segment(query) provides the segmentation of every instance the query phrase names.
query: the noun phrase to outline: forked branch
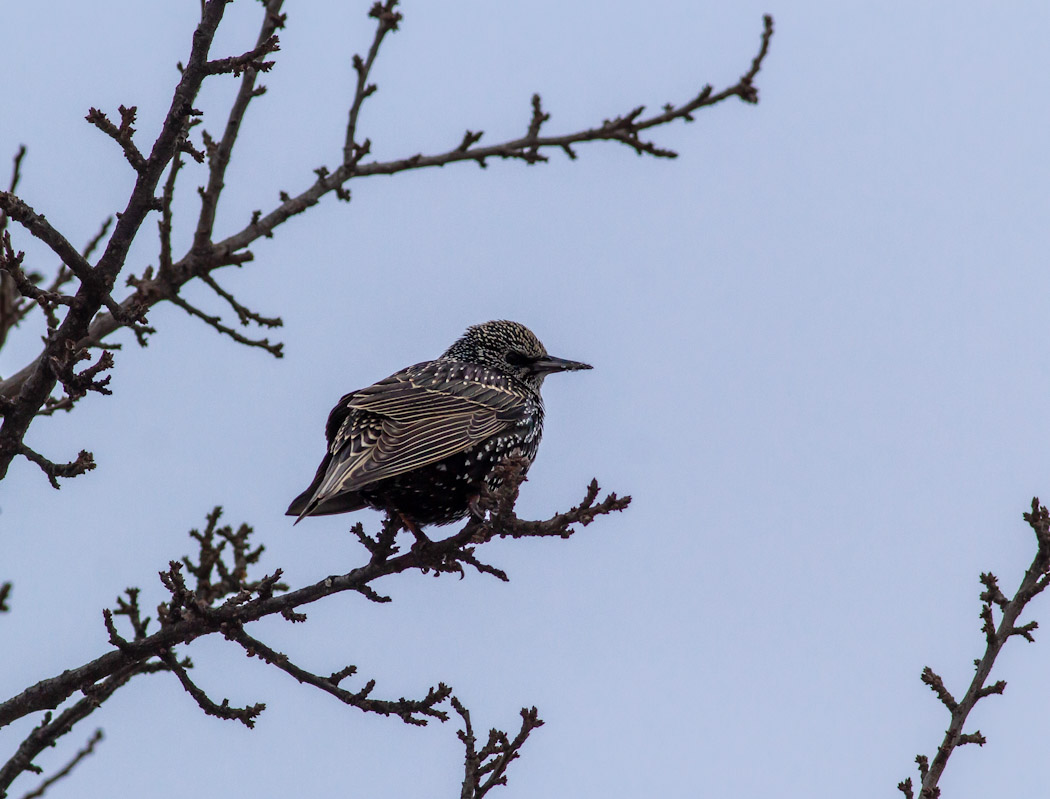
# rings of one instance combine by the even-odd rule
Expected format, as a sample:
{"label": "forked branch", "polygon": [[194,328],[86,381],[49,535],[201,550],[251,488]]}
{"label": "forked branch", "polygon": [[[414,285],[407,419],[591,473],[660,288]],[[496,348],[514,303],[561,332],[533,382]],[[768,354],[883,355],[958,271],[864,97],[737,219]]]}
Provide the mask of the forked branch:
{"label": "forked branch", "polygon": [[510,739],[507,733],[495,728],[490,729],[486,743],[479,749],[470,714],[457,697],[453,696],[450,701],[464,723],[458,735],[465,748],[464,778],[461,789],[461,799],[481,799],[493,788],[507,783],[506,771],[511,762],[520,756],[520,750],[533,730],[543,725],[536,708],[523,708],[520,712],[522,723],[514,739]]}
{"label": "forked branch", "polygon": [[[372,79],[383,44],[401,21],[397,0],[375,2],[368,13],[376,24],[368,52],[351,59],[357,79],[349,107],[343,148],[337,168],[315,167],[312,181],[298,193],[278,192],[279,203],[268,211],[256,210],[242,228],[216,241],[214,226],[228,165],[250,102],[266,90],[257,84],[258,75],[273,65],[264,58],[278,49],[276,33],[285,24],[281,0],[267,0],[256,45],[242,55],[212,60],[207,49],[222,16],[223,0],[209,0],[160,135],[146,157],[133,142],[134,107],[122,107],[119,126],[95,110],[90,120],[115,140],[139,175],[135,191],[107,243],[101,261],[93,267],[36,213],[11,193],[0,193],[0,211],[11,216],[59,253],[69,272],[92,287],[87,300],[57,319],[53,348],[99,346],[112,332],[129,326],[142,344],[151,329],[143,324],[143,314],[155,304],[169,300],[236,342],[280,356],[281,344],[241,333],[217,315],[190,304],[179,295],[183,286],[198,278],[208,284],[235,313],[240,323],[276,328],[281,319],[256,313],[219,286],[211,274],[215,269],[252,260],[248,247],[329,194],[349,201],[351,180],[465,162],[486,166],[490,159],[518,160],[531,165],[546,162],[552,149],[576,159],[578,146],[596,140],[622,143],[640,155],[671,158],[677,155],[646,137],[646,132],[678,120],[693,121],[695,112],[733,97],[752,104],[758,97],[754,82],[769,50],[773,29],[772,18],[765,17],[759,48],[748,69],[735,84],[717,92],[709,85],[684,102],[664,105],[660,111],[647,116],[643,105],[589,128],[563,134],[542,135],[551,120],[538,94],[532,97],[530,118],[521,137],[482,146],[482,131],[468,130],[453,148],[427,155],[422,153],[388,161],[366,160],[372,143],[359,135],[363,103],[377,91]],[[202,151],[188,137],[201,115],[191,104],[205,77],[225,73],[239,74],[241,83],[219,140],[202,133],[209,171],[191,248],[179,259],[172,252],[172,209],[182,152],[200,159]],[[49,399],[54,377],[45,370],[52,350],[0,383],[0,410],[5,416],[0,432],[0,480],[4,474],[34,416],[56,410],[56,402]],[[133,290],[119,305],[109,294],[146,213],[160,211],[159,268],[126,280]],[[65,301],[37,292],[37,299],[65,309]],[[0,278],[0,290],[17,291],[12,278]],[[165,170],[168,174],[158,198],[155,191]]]}
{"label": "forked branch", "polygon": [[[356,592],[375,602],[383,600],[373,586],[383,578],[411,571],[465,575],[465,566],[506,580],[504,571],[479,561],[478,550],[496,537],[567,537],[596,518],[626,508],[631,499],[610,494],[598,502],[598,486],[593,480],[580,504],[545,521],[519,520],[513,508],[522,479],[521,460],[511,459],[504,466],[504,483],[496,492],[486,492],[480,500],[481,518],[474,518],[449,537],[399,551],[396,540],[402,522],[389,517],[373,536],[357,524],[353,531],[367,551],[364,565],[291,592],[281,581],[281,570],[257,577],[250,576],[264,549],[252,543],[250,526],[219,526],[220,508],[209,514],[204,529],[189,531],[197,546],[197,557],[175,561],[159,576],[168,596],[151,619],[142,612],[139,589],[129,588],[113,610],[104,611],[103,621],[112,649],[96,659],[30,687],[0,705],[0,728],[31,713],[54,710],[81,691],[85,696],[54,716],[49,711],[0,772],[0,795],[17,775],[34,770],[33,759],[98,707],[119,687],[138,674],[170,672],[205,713],[253,726],[265,707],[261,702],[235,707],[227,700],[215,701],[190,676],[191,660],[175,656],[175,648],[216,633],[238,645],[247,654],[362,711],[401,718],[407,724],[424,725],[430,720],[446,721],[449,714],[442,706],[451,696],[451,688],[440,682],[419,699],[384,699],[374,696],[374,679],[353,691],[340,684],[358,670],[348,665],[328,676],[313,673],[245,630],[250,623],[275,614],[298,624],[306,620],[302,607],[341,592]],[[475,798],[505,781],[505,772],[531,731],[541,723],[534,711],[524,711],[522,729],[515,738],[493,732],[484,747],[469,743],[466,782]],[[458,702],[455,706],[469,729],[469,716]]]}
{"label": "forked branch", "polygon": [[[1033,632],[1038,626],[1035,620],[1018,626],[1017,620],[1029,602],[1046,588],[1050,577],[1050,512],[1033,497],[1031,511],[1022,514],[1036,537],[1036,553],[1013,597],[1008,599],[999,587],[997,578],[989,572],[981,575],[980,580],[985,589],[980,593],[982,629],[986,644],[983,656],[975,662],[975,674],[963,697],[957,701],[948,690],[941,677],[928,667],[923,669],[921,680],[930,687],[951,715],[950,724],[931,763],[923,754],[916,757],[920,775],[919,799],[935,799],[940,793],[938,782],[953,752],[960,746],[968,744],[984,745],[986,738],[979,730],[967,733],[963,732],[968,716],[978,701],[986,697],[1005,692],[1006,682],[1001,680],[989,685],[988,680],[996,658],[1007,641],[1015,635],[1034,642]],[[916,793],[910,777],[898,784],[898,789],[909,799],[915,799]],[[996,624],[993,606],[999,610],[1000,616]]]}

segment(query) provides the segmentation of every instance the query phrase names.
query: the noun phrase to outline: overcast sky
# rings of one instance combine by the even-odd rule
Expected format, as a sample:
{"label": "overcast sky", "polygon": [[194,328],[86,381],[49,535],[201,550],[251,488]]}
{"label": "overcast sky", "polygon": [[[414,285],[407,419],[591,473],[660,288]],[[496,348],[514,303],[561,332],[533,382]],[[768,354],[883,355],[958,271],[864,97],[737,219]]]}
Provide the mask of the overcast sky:
{"label": "overcast sky", "polygon": [[[89,396],[70,414],[37,421],[26,442],[57,462],[91,449],[99,468],[52,491],[36,466],[17,460],[0,488],[0,579],[13,579],[12,612],[0,618],[0,695],[5,697],[107,650],[101,613],[127,585],[139,585],[150,607],[165,597],[155,573],[190,548],[186,532],[220,503],[229,522],[250,522],[267,548],[262,565],[300,586],[359,565],[363,552],[345,531],[374,512],[307,520],[293,529],[283,510],[314,476],[328,411],[341,394],[440,353],[470,324],[505,317],[528,324],[553,354],[594,363],[595,370],[549,378],[545,437],[518,510],[541,517],[576,503],[590,478],[636,499],[630,509],[565,541],[495,542],[488,553],[512,581],[406,576],[377,586],[395,599],[383,607],[344,594],[308,608],[308,624],[258,623],[252,633],[322,674],[354,662],[382,697],[414,696],[445,680],[472,710],[476,728],[516,726],[518,708],[536,704],[547,724],[532,736],[500,796],[887,797],[940,742],[949,717],[918,675],[929,664],[960,697],[982,652],[977,574],[992,569],[1011,595],[1035,549],[1021,516],[1034,494],[1050,498],[1050,344],[1047,337],[1050,93],[1050,7],[1044,3],[627,2],[405,2],[403,27],[383,45],[359,126],[380,159],[449,149],[471,128],[493,142],[525,131],[532,92],[542,93],[552,134],[589,126],[643,103],[652,108],[734,83],[756,54],[764,11],[777,27],[754,107],[733,101],[652,135],[681,157],[660,162],[612,144],[580,146],[576,163],[464,165],[355,182],[349,206],[330,197],[254,247],[255,262],[218,278],[256,311],[284,317],[285,359],[241,348],[170,304],[150,312],[158,332],[142,350],[124,333],[109,397]],[[170,675],[138,678],[38,762],[55,769],[100,725],[107,740],[52,797],[323,795],[393,797],[458,796],[462,754],[453,723],[418,728],[352,711],[218,640],[189,646],[197,681],[218,699],[268,705],[255,730],[204,716]],[[134,177],[115,144],[82,120],[89,107],[139,106],[138,144],[152,142],[187,54],[198,3],[5,3],[0,31],[0,178],[20,143],[28,145],[19,194],[76,243],[125,203]],[[252,105],[228,177],[216,233],[223,236],[339,161],[353,76],[349,58],[371,42],[368,2],[291,2],[268,94]],[[1050,640],[1039,630],[1035,645],[1012,639],[992,675],[1008,681],[1007,694],[982,701],[966,729],[984,732],[989,744],[957,751],[941,784],[947,797],[1043,796],[1050,774]],[[254,43],[260,6],[243,0],[230,6],[213,55],[239,54]],[[0,376],[17,370],[39,351],[39,327],[25,326],[0,353]],[[187,170],[176,215],[176,251],[189,245],[199,171]],[[198,103],[216,133],[236,82],[215,77]],[[135,274],[157,259],[153,220],[128,260]],[[15,228],[29,267],[49,272],[55,260]],[[0,732],[5,761],[37,718]],[[186,295],[212,312],[225,309],[203,289]],[[1050,619],[1045,597],[1026,618]]]}

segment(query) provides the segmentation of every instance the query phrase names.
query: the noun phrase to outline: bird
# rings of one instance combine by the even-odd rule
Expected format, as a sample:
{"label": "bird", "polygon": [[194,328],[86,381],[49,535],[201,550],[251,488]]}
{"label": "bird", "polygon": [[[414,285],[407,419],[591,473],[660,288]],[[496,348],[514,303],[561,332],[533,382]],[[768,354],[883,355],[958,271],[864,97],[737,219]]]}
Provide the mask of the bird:
{"label": "bird", "polygon": [[422,537],[422,526],[450,524],[477,510],[475,504],[483,489],[497,489],[505,472],[497,468],[506,458],[519,457],[526,473],[536,455],[543,429],[544,407],[540,389],[547,374],[594,368],[588,364],[551,356],[536,336],[524,325],[503,319],[470,326],[439,358],[410,366],[368,387],[344,395],[330,413],[326,426],[327,449],[310,486],[292,501],[286,512],[299,522],[306,517],[345,513],[369,507],[399,516],[405,528]]}

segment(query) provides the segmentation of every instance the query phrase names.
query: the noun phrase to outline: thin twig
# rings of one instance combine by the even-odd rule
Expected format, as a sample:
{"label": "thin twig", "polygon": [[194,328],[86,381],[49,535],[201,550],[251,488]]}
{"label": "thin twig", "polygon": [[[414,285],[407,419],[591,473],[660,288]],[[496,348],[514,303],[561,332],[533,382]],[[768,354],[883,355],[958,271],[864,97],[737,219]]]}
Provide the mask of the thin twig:
{"label": "thin twig", "polygon": [[532,732],[543,724],[535,707],[522,709],[520,713],[522,721],[519,731],[512,741],[505,732],[494,728],[489,731],[489,737],[482,749],[478,748],[469,712],[457,697],[453,696],[450,701],[464,723],[458,735],[465,748],[464,777],[461,788],[461,799],[481,799],[494,787],[507,784],[506,772],[511,762],[520,756],[520,750]]}
{"label": "thin twig", "polygon": [[56,489],[61,488],[57,478],[67,478],[74,477],[94,469],[96,465],[90,452],[81,449],[76,460],[71,462],[60,464],[54,463],[30,448],[20,443],[18,452],[32,462],[38,465],[48,478],[52,486]]}
{"label": "thin twig", "polygon": [[72,729],[78,723],[95,711],[118,689],[138,673],[149,673],[155,670],[146,662],[117,665],[104,679],[85,684],[82,689],[85,696],[55,717],[50,711],[46,712],[40,724],[32,730],[19,746],[15,753],[0,769],[0,796],[4,795],[13,780],[26,771],[41,773],[41,769],[33,763],[34,759]]}
{"label": "thin twig", "polygon": [[90,264],[75,247],[41,215],[13,193],[0,192],[0,209],[17,222],[31,234],[48,246],[81,281],[92,284],[97,282]]}
{"label": "thin twig", "polygon": [[241,55],[209,61],[207,67],[209,74],[219,74],[232,73],[235,77],[239,77],[249,69],[258,72],[268,72],[274,65],[274,61],[263,61],[261,57],[280,50],[278,37],[271,33],[265,40],[261,39],[255,48]]}
{"label": "thin twig", "polygon": [[369,11],[369,16],[377,20],[376,30],[369,50],[364,60],[356,53],[351,60],[357,76],[354,96],[350,107],[343,151],[343,164],[352,168],[370,149],[370,142],[366,141],[359,145],[355,138],[359,112],[365,99],[376,91],[377,85],[368,83],[368,78],[380,47],[387,33],[397,30],[402,15],[394,10],[399,0],[385,0],[385,2],[376,2]]}
{"label": "thin twig", "polygon": [[35,789],[23,795],[22,799],[39,799],[54,784],[70,774],[81,761],[93,753],[96,746],[104,737],[103,732],[100,728],[95,730],[87,742],[65,766],[54,774],[46,779]]}
{"label": "thin twig", "polygon": [[[0,273],[0,349],[4,344],[9,330],[18,324],[31,307],[31,303],[21,303],[19,296],[19,291],[13,276],[5,273]],[[26,152],[25,146],[21,144],[13,160],[12,174],[8,189],[9,193],[14,194],[20,179],[21,164]],[[8,222],[8,216],[6,211],[0,210],[0,235],[7,237],[6,229]]]}
{"label": "thin twig", "polygon": [[[209,154],[209,175],[208,184],[201,193],[202,203],[194,238],[193,249],[202,253],[208,246],[212,236],[219,199],[224,186],[224,178],[245,113],[251,100],[265,90],[255,88],[259,70],[248,64],[243,72],[239,89],[230,111],[222,137]],[[277,50],[277,39],[274,32],[284,26],[284,17],[280,12],[284,0],[268,0],[257,39],[256,48],[251,53]]]}
{"label": "thin twig", "polygon": [[121,116],[121,122],[118,128],[100,109],[91,107],[85,119],[112,138],[121,146],[127,160],[134,170],[141,174],[146,168],[146,159],[133,141],[135,130],[133,126],[137,113],[137,108],[120,105],[118,109]]}
{"label": "thin twig", "polygon": [[216,703],[190,679],[184,665],[178,661],[172,650],[168,650],[160,655],[161,659],[175,674],[186,691],[206,714],[222,719],[239,721],[249,728],[253,728],[257,717],[265,710],[265,703],[257,703],[240,708],[232,707],[227,699],[223,699],[221,703]]}
{"label": "thin twig", "polygon": [[169,167],[168,174],[164,184],[161,202],[161,215],[158,225],[160,240],[159,265],[159,275],[170,274],[172,266],[172,251],[171,244],[172,222],[172,205],[177,175],[184,162],[180,154],[176,154]]}
{"label": "thin twig", "polygon": [[[46,290],[47,294],[59,294],[61,289],[74,278],[72,271],[63,264],[59,264],[54,276]],[[114,218],[110,215],[102,223],[99,230],[87,243],[80,252],[86,261],[98,246],[108,231]],[[26,317],[34,306],[30,301],[22,304],[16,309],[13,324],[17,325],[20,321]],[[42,412],[38,415],[47,415]]]}
{"label": "thin twig", "polygon": [[275,328],[283,326],[283,320],[279,317],[270,318],[262,316],[239,303],[230,293],[226,291],[207,273],[202,273],[200,277],[204,283],[228,303],[237,315],[242,325],[247,326],[251,321],[262,327]]}
{"label": "thin twig", "polygon": [[[985,587],[980,596],[983,603],[980,615],[986,642],[984,656],[975,661],[976,671],[963,698],[956,701],[944,685],[943,680],[928,667],[923,670],[922,679],[935,693],[951,714],[951,722],[931,763],[922,755],[917,757],[921,780],[919,799],[932,799],[939,795],[938,783],[951,755],[958,746],[969,744],[982,745],[987,741],[980,731],[964,734],[963,729],[969,714],[978,701],[988,696],[1003,693],[1007,683],[1001,680],[991,685],[986,685],[997,656],[1006,642],[1015,635],[1033,641],[1032,632],[1038,627],[1035,621],[1018,626],[1017,619],[1030,601],[1047,587],[1050,568],[1050,513],[1033,497],[1031,510],[1023,515],[1036,536],[1037,551],[1013,598],[1008,600],[999,588],[997,578],[990,573],[981,574],[981,583]],[[911,799],[913,794],[911,779],[900,782],[897,788]],[[994,622],[993,605],[1000,607],[1001,615],[998,625]]]}
{"label": "thin twig", "polygon": [[[12,247],[10,233],[6,232],[0,233],[0,271],[10,282],[3,285],[14,288],[16,294],[35,302],[43,312],[47,320],[47,329],[52,332],[58,327],[58,321],[55,311],[56,306],[61,305],[69,306],[73,304],[74,297],[38,288],[22,268],[24,253],[20,251],[16,253]],[[0,319],[4,320],[5,330],[19,322],[28,311],[11,302],[10,298],[0,295]],[[5,314],[4,307],[8,308]]]}
{"label": "thin twig", "polygon": [[342,679],[357,671],[354,666],[347,667],[328,677],[316,675],[292,663],[288,656],[274,650],[246,633],[242,626],[228,625],[223,633],[227,638],[241,645],[249,657],[257,657],[289,674],[299,682],[311,685],[335,697],[345,704],[355,707],[363,711],[386,715],[396,715],[406,723],[419,726],[426,726],[428,717],[446,721],[449,715],[436,707],[451,695],[451,689],[442,683],[429,689],[426,697],[420,700],[410,700],[403,698],[396,701],[372,699],[370,695],[376,683],[370,679],[359,692],[352,692],[338,686]]}
{"label": "thin twig", "polygon": [[283,357],[283,342],[271,343],[268,338],[254,339],[244,336],[234,329],[223,324],[219,316],[211,316],[191,305],[175,293],[168,299],[175,304],[194,316],[202,320],[222,334],[227,336],[244,345],[264,349],[278,359]]}
{"label": "thin twig", "polygon": [[[24,144],[21,144],[13,159],[12,173],[8,189],[9,193],[14,194],[17,188],[21,175],[21,166],[27,150]],[[6,229],[8,222],[8,217],[5,210],[0,209],[0,233]]]}

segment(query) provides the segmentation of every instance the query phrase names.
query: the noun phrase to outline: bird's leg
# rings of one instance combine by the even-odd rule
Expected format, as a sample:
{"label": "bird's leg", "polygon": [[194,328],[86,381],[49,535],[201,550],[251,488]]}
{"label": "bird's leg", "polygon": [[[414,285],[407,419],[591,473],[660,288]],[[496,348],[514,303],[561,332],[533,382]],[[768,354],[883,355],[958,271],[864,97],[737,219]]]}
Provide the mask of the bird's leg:
{"label": "bird's leg", "polygon": [[472,518],[479,522],[483,522],[485,520],[486,512],[481,506],[481,495],[477,494],[472,497],[468,503],[468,509]]}
{"label": "bird's leg", "polygon": [[468,504],[468,509],[472,522],[478,525],[478,530],[471,536],[471,543],[484,543],[491,539],[492,535],[491,528],[485,524],[486,520],[486,511],[481,505],[481,493],[471,498]]}
{"label": "bird's leg", "polygon": [[404,529],[410,532],[414,535],[416,542],[412,549],[421,548],[425,548],[431,545],[432,541],[425,535],[417,524],[411,519],[403,514],[398,513]]}

